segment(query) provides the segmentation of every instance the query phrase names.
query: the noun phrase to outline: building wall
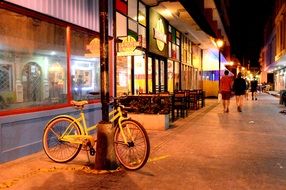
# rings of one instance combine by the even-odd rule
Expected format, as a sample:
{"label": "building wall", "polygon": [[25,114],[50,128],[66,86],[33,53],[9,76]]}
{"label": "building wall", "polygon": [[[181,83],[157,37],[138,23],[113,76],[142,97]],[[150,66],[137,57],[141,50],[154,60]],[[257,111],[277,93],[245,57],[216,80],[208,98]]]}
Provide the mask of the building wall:
{"label": "building wall", "polygon": [[[73,24],[99,32],[99,0],[67,0],[69,1],[61,0],[59,1],[51,0],[5,0],[6,2],[10,2],[17,5],[48,15],[61,20],[66,21]],[[113,25],[113,21],[112,17],[113,13],[113,0],[108,0],[109,6],[108,5],[109,28],[111,29]],[[109,35],[112,36],[113,30],[109,30]]]}
{"label": "building wall", "polygon": [[[99,30],[99,23],[98,0],[86,0],[56,1],[51,0],[23,1],[16,1],[12,0],[1,3],[0,10],[9,10],[15,18],[26,19],[25,23],[28,29],[30,24],[34,24],[39,30],[38,34],[30,31],[15,33],[5,31],[8,27],[2,19],[0,24],[4,24],[0,33],[0,44],[5,44],[5,47],[0,47],[0,72],[10,67],[16,72],[10,72],[9,76],[14,85],[7,91],[14,94],[22,81],[22,65],[30,60],[37,62],[43,61],[39,65],[42,69],[43,79],[40,87],[47,95],[36,92],[40,95],[41,100],[36,100],[29,102],[25,102],[23,98],[15,99],[15,102],[8,107],[1,107],[3,102],[0,101],[0,163],[10,161],[42,150],[42,136],[44,128],[47,122],[53,117],[60,114],[65,114],[78,115],[78,111],[73,108],[70,103],[72,90],[71,76],[74,71],[75,75],[78,71],[71,68],[71,64],[81,64],[81,68],[87,73],[84,67],[88,66],[88,62],[83,61],[83,56],[92,56],[84,58],[92,62],[94,55],[99,56],[98,51],[99,47],[96,41],[90,42]],[[56,74],[64,74],[64,85],[63,91],[66,95],[59,101],[50,97],[48,80],[50,67],[44,67],[43,56],[48,58],[52,56],[47,54],[47,52],[40,52],[37,50],[50,50],[60,47],[61,58],[57,57],[54,62],[58,65],[62,65],[63,72]],[[90,99],[91,104],[85,106],[85,111],[88,125],[95,124],[101,120],[101,106],[99,97]],[[113,6],[113,1],[109,0],[109,34],[113,34],[112,22]],[[73,39],[73,43],[66,45],[66,34],[73,33],[69,36]],[[68,56],[66,53],[67,49],[59,44],[64,44],[72,50]],[[35,19],[38,16],[44,18],[45,24]],[[112,90],[113,88],[113,77],[110,77],[110,84]],[[81,62],[74,62],[77,58],[81,54]],[[25,39],[30,39],[27,41],[23,41],[20,35],[25,35]],[[8,23],[17,26],[23,23],[13,23]],[[14,59],[12,55],[13,51],[17,54]],[[113,58],[109,58],[110,63],[114,62]],[[47,31],[54,31],[54,33],[44,33]],[[48,87],[46,92],[43,83]],[[62,38],[55,34],[63,34]],[[22,26],[18,31],[25,30]],[[89,52],[83,52],[88,47]],[[2,94],[2,89],[0,95],[6,96],[7,94]],[[20,50],[12,47],[21,47]],[[112,67],[109,68],[112,76]],[[113,53],[112,47],[109,54]],[[23,14],[23,16],[18,17],[16,16]],[[93,47],[97,47],[96,52]],[[25,91],[25,86],[21,89]],[[110,48],[113,42],[110,42]],[[42,34],[42,38],[38,37]],[[90,71],[94,74],[94,70]],[[110,92],[111,96],[114,93]],[[53,100],[52,102],[44,103]],[[41,105],[36,104],[41,102]],[[29,55],[29,57],[22,55]],[[6,47],[12,48],[11,50]]]}
{"label": "building wall", "polygon": [[[0,122],[0,146],[1,150],[0,155],[0,163],[6,162],[37,152],[42,150],[42,137],[45,125],[52,118],[60,114],[66,114],[74,116],[78,115],[78,111],[73,108],[70,107],[66,108],[58,109],[47,111],[43,111],[31,113],[21,114],[1,117]],[[101,105],[97,104],[98,105],[92,105],[86,106],[85,111],[87,118],[87,125],[91,126],[93,124],[101,120]]]}
{"label": "building wall", "polygon": [[[286,73],[286,66],[285,62],[286,56],[286,39],[285,35],[286,31],[286,15],[285,17],[286,9],[286,0],[275,0],[275,6],[273,12],[273,16],[269,20],[265,28],[265,42],[264,47],[260,53],[261,59],[260,61],[262,66],[261,82],[266,82],[274,86],[273,90],[277,91],[284,90],[286,87],[285,79]],[[274,82],[265,80],[269,78],[269,74],[273,74]]]}

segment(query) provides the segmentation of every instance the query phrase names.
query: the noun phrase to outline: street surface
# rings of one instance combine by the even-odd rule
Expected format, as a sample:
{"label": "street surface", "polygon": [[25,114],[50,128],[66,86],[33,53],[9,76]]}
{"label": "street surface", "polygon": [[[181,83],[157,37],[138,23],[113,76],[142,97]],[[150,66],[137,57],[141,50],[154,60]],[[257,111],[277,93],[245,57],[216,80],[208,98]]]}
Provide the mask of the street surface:
{"label": "street surface", "polygon": [[190,112],[187,118],[176,120],[171,128],[165,131],[148,131],[151,143],[151,153],[149,162],[141,170],[132,172],[121,169],[117,171],[96,171],[87,166],[94,161],[94,157],[90,157],[90,162],[84,152],[72,162],[65,164],[56,164],[49,160],[46,155],[42,152],[0,165],[0,189],[33,190],[49,189],[54,190],[92,189],[145,190],[180,190],[184,189],[191,190],[238,190],[243,189],[252,190],[286,190],[286,115],[278,112],[286,109],[284,105],[279,105],[279,99],[268,94],[258,94],[258,101],[245,100],[241,113],[237,111],[234,98],[231,99],[230,113],[223,113],[222,105],[213,99],[206,99],[206,107],[199,110]]}

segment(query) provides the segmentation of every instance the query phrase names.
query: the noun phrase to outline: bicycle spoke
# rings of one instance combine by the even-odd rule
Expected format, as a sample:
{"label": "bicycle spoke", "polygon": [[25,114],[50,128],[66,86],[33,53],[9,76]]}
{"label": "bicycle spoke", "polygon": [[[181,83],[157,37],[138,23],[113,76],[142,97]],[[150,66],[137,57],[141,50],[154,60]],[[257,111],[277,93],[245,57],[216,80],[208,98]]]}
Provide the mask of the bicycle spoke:
{"label": "bicycle spoke", "polygon": [[[123,122],[122,127],[123,130],[121,132],[118,128],[115,133],[115,139],[114,143],[115,147],[115,151],[118,158],[121,163],[126,169],[135,170],[141,168],[147,161],[149,154],[150,149],[149,140],[146,132],[144,128],[137,123],[132,120],[128,120],[128,121]],[[119,144],[118,141],[122,142],[123,138],[121,133],[124,133],[126,137],[127,142],[123,144]]]}
{"label": "bicycle spoke", "polygon": [[68,142],[60,140],[62,139],[60,138],[68,134],[71,135],[80,134],[80,129],[75,122],[74,123],[71,119],[64,117],[61,118],[58,118],[53,121],[47,125],[43,136],[43,147],[45,151],[49,158],[50,158],[56,162],[67,162],[71,160],[78,154],[81,149],[82,144],[72,144]]}

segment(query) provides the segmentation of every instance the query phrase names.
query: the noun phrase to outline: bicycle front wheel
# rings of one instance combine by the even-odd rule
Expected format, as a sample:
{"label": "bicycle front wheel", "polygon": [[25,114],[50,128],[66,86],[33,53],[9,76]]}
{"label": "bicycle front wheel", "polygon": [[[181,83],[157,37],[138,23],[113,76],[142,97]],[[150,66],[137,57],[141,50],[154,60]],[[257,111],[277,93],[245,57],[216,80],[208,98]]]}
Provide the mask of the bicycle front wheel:
{"label": "bicycle front wheel", "polygon": [[42,140],[43,146],[43,148],[47,156],[52,160],[59,163],[64,163],[72,160],[77,156],[81,149],[82,145],[83,144],[74,144],[66,141],[62,141],[61,138],[63,134],[70,135],[80,135],[81,133],[80,128],[77,123],[73,121],[73,119],[66,117],[62,116],[64,117],[59,117],[49,122],[45,128]]}
{"label": "bicycle front wheel", "polygon": [[[144,127],[138,122],[134,120],[129,119],[122,122],[122,126],[123,132],[122,130],[121,132],[119,127],[116,128],[114,138],[114,146],[116,155],[119,161],[122,165],[125,168],[129,170],[137,170],[143,167],[146,163],[149,157],[150,151],[150,144],[148,136],[146,131]],[[123,138],[122,133],[126,136],[127,140],[127,144],[124,143],[124,139]]]}

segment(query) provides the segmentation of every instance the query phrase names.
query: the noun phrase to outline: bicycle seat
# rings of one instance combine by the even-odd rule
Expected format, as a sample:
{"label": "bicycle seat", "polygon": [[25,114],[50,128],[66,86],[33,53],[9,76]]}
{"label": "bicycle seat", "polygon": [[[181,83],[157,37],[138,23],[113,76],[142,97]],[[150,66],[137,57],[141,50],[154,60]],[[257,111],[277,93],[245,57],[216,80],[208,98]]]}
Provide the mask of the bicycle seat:
{"label": "bicycle seat", "polygon": [[85,100],[79,101],[72,100],[70,103],[74,106],[77,107],[82,107],[86,104],[88,104],[88,101]]}

